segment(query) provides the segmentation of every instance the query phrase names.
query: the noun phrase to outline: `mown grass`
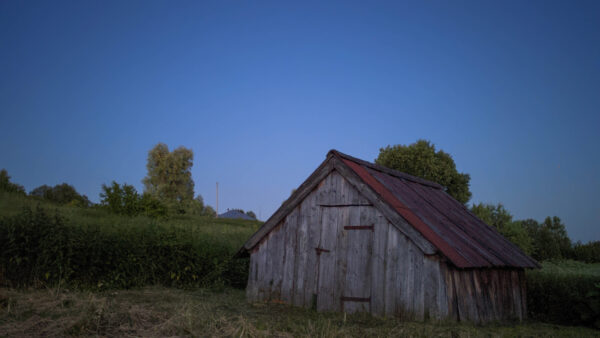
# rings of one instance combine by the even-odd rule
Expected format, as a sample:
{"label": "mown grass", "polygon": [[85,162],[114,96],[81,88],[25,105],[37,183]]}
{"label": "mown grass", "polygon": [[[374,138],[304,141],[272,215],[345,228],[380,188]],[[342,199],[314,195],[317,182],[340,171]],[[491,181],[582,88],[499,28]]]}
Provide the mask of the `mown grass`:
{"label": "mown grass", "polygon": [[587,328],[531,323],[512,325],[495,324],[483,326],[454,323],[425,323],[403,322],[393,318],[381,318],[364,315],[347,315],[336,313],[320,313],[310,310],[283,305],[261,303],[247,304],[242,290],[228,288],[219,293],[206,289],[186,290],[157,287],[147,287],[142,289],[98,292],[69,291],[56,288],[44,290],[35,289],[29,290],[0,289],[0,336],[140,336],[149,337],[168,336],[293,337],[373,337],[394,336],[417,337],[589,337],[598,336],[599,332]]}

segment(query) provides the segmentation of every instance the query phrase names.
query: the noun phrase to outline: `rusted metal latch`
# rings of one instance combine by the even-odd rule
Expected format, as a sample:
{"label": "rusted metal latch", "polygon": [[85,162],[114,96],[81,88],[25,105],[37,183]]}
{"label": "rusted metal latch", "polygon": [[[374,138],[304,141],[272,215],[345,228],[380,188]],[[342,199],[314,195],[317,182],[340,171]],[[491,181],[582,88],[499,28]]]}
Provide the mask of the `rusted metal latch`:
{"label": "rusted metal latch", "polygon": [[344,229],[347,230],[372,230],[370,231],[374,232],[374,226],[373,224],[371,225],[362,225],[348,226],[344,226]]}
{"label": "rusted metal latch", "polygon": [[327,253],[331,251],[326,249],[321,248],[317,248],[319,247],[315,248],[317,256],[318,255],[319,255],[323,252],[327,252]]}

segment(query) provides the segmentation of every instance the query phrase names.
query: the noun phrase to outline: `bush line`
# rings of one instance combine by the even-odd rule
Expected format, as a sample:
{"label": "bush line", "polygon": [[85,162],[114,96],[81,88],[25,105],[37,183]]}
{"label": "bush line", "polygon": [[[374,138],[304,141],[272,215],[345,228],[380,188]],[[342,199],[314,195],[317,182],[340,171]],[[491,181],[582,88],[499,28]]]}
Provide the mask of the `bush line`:
{"label": "bush line", "polygon": [[174,287],[208,287],[229,286],[243,288],[246,283],[248,260],[232,259],[236,248],[217,238],[201,238],[190,236],[190,232],[180,229],[155,226],[124,228],[119,231],[112,231],[93,226],[83,227],[66,225],[63,218],[57,213],[53,215],[39,207],[34,210],[26,209],[19,215],[0,220],[0,284],[12,287],[55,285],[59,283],[66,283],[72,287],[83,289],[107,289],[140,287],[147,285],[160,285]]}

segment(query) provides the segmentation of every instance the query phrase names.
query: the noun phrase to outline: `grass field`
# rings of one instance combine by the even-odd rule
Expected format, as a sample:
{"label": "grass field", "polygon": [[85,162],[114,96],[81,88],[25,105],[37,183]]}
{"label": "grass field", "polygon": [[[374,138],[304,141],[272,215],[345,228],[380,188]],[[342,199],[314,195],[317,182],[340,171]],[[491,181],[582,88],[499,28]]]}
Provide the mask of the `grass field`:
{"label": "grass field", "polygon": [[600,331],[578,327],[569,327],[538,323],[531,323],[515,325],[488,325],[481,327],[466,324],[448,323],[424,323],[404,322],[391,318],[377,318],[364,315],[346,315],[335,313],[318,313],[314,311],[277,304],[246,304],[243,290],[227,289],[219,292],[203,289],[189,290],[155,287],[147,288],[101,292],[82,292],[62,290],[58,288],[43,290],[22,290],[0,289],[0,336],[142,336],[146,337],[167,336],[219,336],[252,337],[276,336],[281,337],[301,336],[306,337],[371,337],[392,336],[425,337],[589,337],[600,336]]}
{"label": "grass field", "polygon": [[542,270],[539,270],[546,274],[571,275],[576,275],[589,276],[600,277],[600,263],[596,263],[592,264],[571,260],[564,260],[560,261],[550,261],[542,262]]}
{"label": "grass field", "polygon": [[230,246],[239,248],[260,226],[261,222],[255,221],[224,219],[191,215],[172,216],[167,219],[155,219],[144,216],[130,217],[113,214],[105,210],[96,208],[81,208],[73,206],[61,206],[43,201],[0,191],[0,216],[8,217],[18,215],[25,208],[35,209],[38,205],[50,211],[58,211],[64,218],[67,225],[82,227],[97,227],[107,231],[121,231],[125,229],[142,228],[170,228],[189,232],[189,236],[196,237],[209,237],[215,241],[224,242]]}

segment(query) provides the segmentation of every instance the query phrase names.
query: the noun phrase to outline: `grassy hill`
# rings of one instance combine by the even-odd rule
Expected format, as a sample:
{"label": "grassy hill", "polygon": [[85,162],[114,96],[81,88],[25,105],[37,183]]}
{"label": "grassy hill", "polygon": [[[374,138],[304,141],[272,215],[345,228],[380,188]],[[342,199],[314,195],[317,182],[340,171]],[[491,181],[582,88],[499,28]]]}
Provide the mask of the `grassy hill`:
{"label": "grassy hill", "polygon": [[107,231],[119,231],[126,229],[151,227],[178,230],[189,233],[196,237],[210,238],[216,241],[227,243],[232,246],[239,248],[262,223],[258,221],[227,219],[221,219],[203,216],[188,215],[174,216],[162,219],[156,219],[145,216],[130,217],[114,214],[99,208],[82,208],[74,206],[62,206],[47,202],[43,200],[0,191],[0,217],[12,217],[21,213],[24,208],[34,209],[39,206],[51,212],[58,212],[65,220],[65,224],[73,226],[100,228]]}
{"label": "grassy hill", "polygon": [[234,254],[262,223],[255,221],[221,219],[199,216],[183,215],[160,219],[143,216],[130,217],[113,214],[100,208],[82,208],[71,206],[60,206],[23,196],[0,192],[0,242],[0,262],[6,271],[0,271],[0,283],[8,286],[49,285],[65,283],[78,288],[126,288],[157,284],[181,287],[218,285],[244,287],[247,277],[247,260],[232,259]]}

